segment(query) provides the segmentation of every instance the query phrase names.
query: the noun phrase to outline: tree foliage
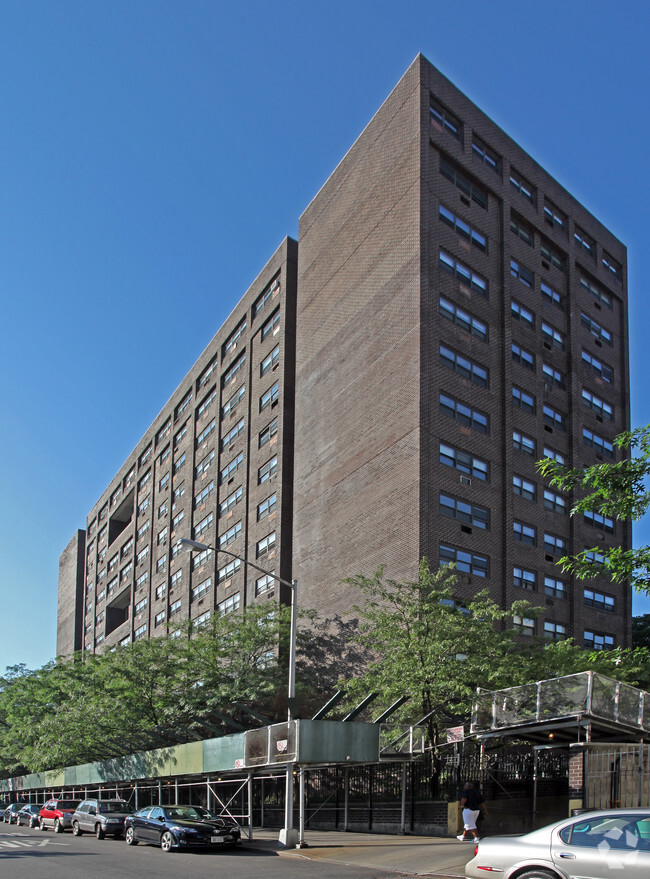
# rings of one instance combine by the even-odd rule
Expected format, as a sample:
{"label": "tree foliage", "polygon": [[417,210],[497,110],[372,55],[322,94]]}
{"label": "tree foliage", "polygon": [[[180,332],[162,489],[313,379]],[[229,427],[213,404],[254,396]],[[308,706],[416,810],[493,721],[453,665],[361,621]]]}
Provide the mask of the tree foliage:
{"label": "tree foliage", "polygon": [[[576,492],[578,496],[571,509],[571,515],[591,512],[613,518],[639,520],[646,512],[650,504],[648,481],[650,474],[650,425],[630,432],[623,432],[614,441],[615,447],[626,453],[622,460],[612,463],[597,464],[582,469],[566,467],[549,458],[538,462],[538,470],[551,484],[564,491]],[[636,590],[650,594],[650,546],[646,545],[625,551],[620,547],[607,548],[593,547],[575,555],[562,557],[559,561],[560,566],[580,579],[608,576],[615,582],[630,582]]]}

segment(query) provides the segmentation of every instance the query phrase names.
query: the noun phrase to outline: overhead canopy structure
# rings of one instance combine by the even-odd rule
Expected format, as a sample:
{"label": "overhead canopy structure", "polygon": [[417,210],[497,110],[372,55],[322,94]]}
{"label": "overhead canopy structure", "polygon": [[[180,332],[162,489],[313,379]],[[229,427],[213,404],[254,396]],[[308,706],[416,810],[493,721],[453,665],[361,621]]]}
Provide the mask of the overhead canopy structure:
{"label": "overhead canopy structure", "polygon": [[548,741],[549,737],[557,741],[601,740],[636,741],[650,735],[650,693],[590,671],[495,691],[479,690],[473,709],[471,733],[481,739],[507,735],[517,735],[533,740]]}

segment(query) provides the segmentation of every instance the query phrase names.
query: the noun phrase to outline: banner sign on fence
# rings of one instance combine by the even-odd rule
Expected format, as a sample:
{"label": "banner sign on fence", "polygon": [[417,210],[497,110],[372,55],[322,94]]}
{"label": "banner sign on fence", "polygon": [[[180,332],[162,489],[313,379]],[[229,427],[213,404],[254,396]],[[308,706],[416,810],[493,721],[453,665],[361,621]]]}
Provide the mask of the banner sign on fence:
{"label": "banner sign on fence", "polygon": [[455,727],[446,729],[445,731],[446,733],[447,743],[451,743],[463,741],[465,736],[464,727],[463,725]]}

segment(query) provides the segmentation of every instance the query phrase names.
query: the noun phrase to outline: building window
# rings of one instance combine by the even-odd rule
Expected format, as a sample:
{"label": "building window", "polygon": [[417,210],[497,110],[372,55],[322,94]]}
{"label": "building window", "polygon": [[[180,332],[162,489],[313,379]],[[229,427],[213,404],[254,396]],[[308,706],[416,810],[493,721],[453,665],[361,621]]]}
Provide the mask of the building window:
{"label": "building window", "polygon": [[159,481],[159,491],[163,491],[167,489],[170,481],[170,475],[168,471]]}
{"label": "building window", "polygon": [[186,454],[184,451],[175,461],[173,466],[173,470],[175,474],[183,467],[186,460]]}
{"label": "building window", "polygon": [[544,638],[547,640],[562,640],[566,639],[568,635],[566,626],[565,625],[550,621],[544,621]]}
{"label": "building window", "polygon": [[588,253],[591,258],[595,258],[595,243],[593,239],[584,232],[581,228],[576,225],[574,229],[574,241],[579,250]]}
{"label": "building window", "polygon": [[603,554],[599,552],[591,550],[584,550],[584,556],[585,560],[595,565],[599,566],[604,567],[605,563],[605,559]]}
{"label": "building window", "polygon": [[560,270],[560,271],[564,271],[565,263],[565,259],[563,254],[555,248],[548,242],[542,240],[541,247],[541,254],[543,263],[546,267],[551,265]]}
{"label": "building window", "polygon": [[156,564],[156,572],[158,573],[164,570],[166,566],[167,560],[167,556],[163,555],[158,558]]}
{"label": "building window", "polygon": [[244,351],[233,363],[227,371],[223,375],[221,381],[221,387],[224,388],[233,381],[246,364],[246,354]]}
{"label": "building window", "polygon": [[566,390],[566,380],[565,375],[547,363],[542,363],[542,371],[546,388],[549,389],[558,388],[562,390]]}
{"label": "building window", "polygon": [[236,349],[239,342],[246,330],[246,319],[244,318],[230,335],[222,347],[222,359],[223,359],[234,350]]}
{"label": "building window", "polygon": [[582,361],[603,381],[609,383],[613,383],[613,369],[588,353],[588,352],[583,349],[581,355]]}
{"label": "building window", "polygon": [[565,337],[562,333],[547,323],[543,322],[542,325],[542,337],[546,348],[547,347],[554,347],[564,351],[565,347]]}
{"label": "building window", "polygon": [[192,555],[192,570],[196,570],[203,567],[207,563],[210,550],[206,549]]}
{"label": "building window", "polygon": [[458,571],[483,578],[487,577],[488,569],[488,558],[478,554],[465,551],[444,545],[440,545],[440,566],[455,565]]}
{"label": "building window", "polygon": [[512,168],[511,168],[509,177],[511,186],[533,205],[535,204],[535,196],[536,190],[524,177]]}
{"label": "building window", "polygon": [[242,451],[237,456],[230,461],[220,472],[220,480],[222,484],[230,480],[239,468],[243,466],[244,457]]}
{"label": "building window", "polygon": [[543,405],[543,418],[546,423],[551,426],[566,432],[566,416],[548,405]]}
{"label": "building window", "polygon": [[213,418],[211,422],[200,432],[196,439],[196,447],[200,446],[210,435],[214,431],[216,427],[216,418]]}
{"label": "building window", "polygon": [[603,252],[602,265],[611,278],[612,277],[617,284],[622,285],[622,265],[619,263],[605,251]]}
{"label": "building window", "polygon": [[526,308],[516,301],[512,299],[511,304],[511,314],[514,320],[518,320],[525,325],[533,329],[535,318],[533,312]]}
{"label": "building window", "polygon": [[567,507],[566,500],[560,495],[545,488],[544,492],[543,499],[545,509],[562,514],[567,514]]}
{"label": "building window", "polygon": [[518,475],[513,475],[512,481],[514,494],[525,498],[534,501],[536,496],[536,487],[534,483]]}
{"label": "building window", "polygon": [[232,543],[241,535],[242,529],[241,520],[224,533],[219,536],[219,547],[224,548]]}
{"label": "building window", "polygon": [[550,458],[558,462],[559,464],[564,465],[566,461],[565,455],[554,449],[549,447],[545,446],[543,452],[543,456]]}
{"label": "building window", "polygon": [[270,353],[261,361],[260,368],[260,376],[264,375],[278,366],[279,362],[279,345],[276,345]]}
{"label": "building window", "polygon": [[584,630],[584,642],[586,647],[590,647],[595,650],[610,649],[615,646],[615,641],[614,636],[588,630]]}
{"label": "building window", "polygon": [[208,471],[214,461],[215,453],[213,449],[209,454],[200,461],[197,465],[195,469],[195,476],[197,479],[203,476]]}
{"label": "building window", "polygon": [[510,231],[532,248],[534,245],[534,233],[532,227],[524,220],[511,212],[510,223]]}
{"label": "building window", "polygon": [[[186,421],[179,431],[175,434],[173,444],[175,449],[183,440],[187,435],[187,431],[188,421]],[[167,447],[161,455],[161,463],[165,460],[169,453],[169,447]]]}
{"label": "building window", "polygon": [[473,291],[487,297],[488,287],[488,283],[486,279],[449,254],[442,250],[439,250],[439,264],[440,268],[468,285]]}
{"label": "building window", "polygon": [[275,548],[276,540],[276,535],[274,531],[257,542],[256,547],[256,556],[257,558],[270,552]]}
{"label": "building window", "polygon": [[166,615],[164,609],[155,615],[154,622],[155,627],[158,627],[164,623]]}
{"label": "building window", "polygon": [[467,332],[475,336],[483,341],[487,341],[487,324],[479,320],[442,297],[440,297],[439,304],[439,311],[441,315],[447,318]]}
{"label": "building window", "polygon": [[215,355],[211,361],[206,368],[199,377],[197,385],[198,385],[198,389],[202,389],[207,384],[211,377],[215,372],[217,368],[218,364],[218,359]]}
{"label": "building window", "polygon": [[182,600],[178,599],[171,604],[169,610],[169,615],[170,617],[180,612],[182,607]]}
{"label": "building window", "polygon": [[512,360],[529,369],[534,370],[535,366],[535,361],[534,354],[515,343],[512,343]]}
{"label": "building window", "polygon": [[[138,505],[137,511],[139,516],[143,516],[148,511],[150,504],[150,494]],[[101,531],[100,534],[101,537]]]}
{"label": "building window", "polygon": [[480,506],[471,504],[441,493],[439,497],[439,510],[440,514],[446,517],[456,519],[463,523],[485,530],[489,527],[489,510]]}
{"label": "building window", "polygon": [[151,443],[144,452],[140,455],[139,462],[139,467],[143,466],[150,460],[152,451]]}
{"label": "building window", "polygon": [[477,363],[470,360],[446,347],[441,344],[439,349],[440,353],[440,361],[443,365],[457,373],[462,377],[471,381],[484,388],[488,386],[488,371]]}
{"label": "building window", "polygon": [[170,447],[168,443],[161,453],[159,457],[159,466],[162,466],[170,456]]}
{"label": "building window", "polygon": [[[124,582],[125,580],[129,578],[132,572],[133,568],[133,563],[129,562],[125,567],[121,569],[120,574],[120,583]],[[104,572],[100,572],[99,579],[102,577]]]}
{"label": "building window", "polygon": [[441,204],[439,207],[439,220],[449,226],[457,232],[459,236],[469,242],[483,252],[487,252],[487,240],[485,236],[477,230],[472,227],[452,211]]}
{"label": "building window", "polygon": [[274,584],[274,578],[271,571],[271,574],[265,574],[257,579],[255,585],[255,595],[258,596],[265,593],[268,593],[273,590]]}
{"label": "building window", "polygon": [[277,434],[278,430],[278,418],[276,417],[260,431],[258,439],[258,447],[261,448],[267,443],[271,441]]}
{"label": "building window", "polygon": [[241,562],[239,559],[235,559],[218,570],[218,582],[221,583],[232,578],[241,568]]}
{"label": "building window", "polygon": [[584,602],[586,606],[593,607],[599,610],[614,614],[615,606],[615,601],[614,597],[594,590],[584,588]]}
{"label": "building window", "polygon": [[199,539],[209,530],[213,523],[213,513],[209,513],[206,517],[201,520],[194,528],[194,538]]}
{"label": "building window", "polygon": [[535,413],[536,404],[535,397],[522,389],[513,385],[512,390],[512,397],[513,405],[531,413]]}
{"label": "building window", "polygon": [[440,411],[444,414],[452,418],[457,421],[463,426],[477,431],[486,434],[488,433],[488,416],[468,406],[453,398],[440,393]]}
{"label": "building window", "polygon": [[135,606],[134,610],[136,614],[140,613],[145,610],[148,604],[148,599],[149,598],[145,597],[138,602]]}
{"label": "building window", "polygon": [[205,413],[212,405],[215,401],[217,397],[217,390],[215,385],[207,396],[203,400],[197,409],[197,418],[202,417]]}
{"label": "building window", "polygon": [[221,443],[221,450],[224,450],[234,443],[237,438],[244,432],[245,420],[243,416],[232,429],[223,436]]}
{"label": "building window", "polygon": [[518,431],[513,431],[513,448],[517,450],[522,451],[534,457],[535,451],[535,440],[532,438]]}
{"label": "building window", "polygon": [[145,561],[148,556],[149,552],[149,546],[147,545],[141,550],[137,553],[137,563],[138,565]]}
{"label": "building window", "polygon": [[614,522],[612,518],[603,515],[603,514],[591,511],[584,511],[584,521],[588,524],[610,533],[614,533]]}
{"label": "building window", "polygon": [[221,418],[225,419],[229,414],[233,413],[237,406],[245,396],[246,391],[245,389],[245,385],[242,385],[229,399],[224,405],[221,412]]}
{"label": "building window", "polygon": [[207,577],[209,578],[205,579],[192,589],[192,599],[196,600],[200,598],[208,592],[209,592],[212,586],[212,577]]}
{"label": "building window", "polygon": [[123,559],[132,551],[133,547],[133,539],[131,536],[125,543],[122,547],[120,553],[121,560]]}
{"label": "building window", "polygon": [[583,326],[587,328],[594,337],[601,342],[603,342],[611,347],[613,343],[611,333],[583,312],[581,312],[580,319]]}
{"label": "building window", "polygon": [[614,458],[613,444],[604,438],[595,433],[592,432],[585,428],[582,431],[584,444],[592,448],[598,453],[610,458]]}
{"label": "building window", "polygon": [[278,467],[278,460],[276,455],[262,465],[258,470],[258,484],[261,484],[268,480],[276,474]]}
{"label": "building window", "polygon": [[544,208],[544,222],[552,228],[559,229],[566,233],[566,216],[554,205],[549,200],[545,199]]}
{"label": "building window", "polygon": [[278,332],[280,325],[280,313],[279,309],[262,325],[261,336],[261,341],[263,341],[270,335],[274,335]]}
{"label": "building window", "polygon": [[532,526],[526,524],[515,520],[513,523],[513,536],[514,540],[533,546],[536,545],[536,529]]}
{"label": "building window", "polygon": [[442,132],[448,132],[458,139],[462,139],[462,127],[459,119],[431,96],[430,101],[430,117],[432,126]]}
{"label": "building window", "polygon": [[222,616],[232,612],[238,610],[240,606],[240,596],[238,592],[237,594],[229,597],[217,605],[217,610]]}
{"label": "building window", "polygon": [[273,494],[258,504],[257,509],[257,520],[260,521],[274,512],[275,512],[277,500],[277,494],[273,492]]}
{"label": "building window", "polygon": [[279,383],[277,380],[270,388],[261,395],[259,402],[259,411],[261,412],[270,406],[274,406],[277,402],[279,394]]}
{"label": "building window", "polygon": [[211,611],[206,611],[196,618],[193,622],[195,628],[203,628],[209,623],[211,615]]}
{"label": "building window", "polygon": [[456,186],[461,192],[468,205],[470,199],[483,208],[487,210],[487,191],[479,184],[473,180],[462,171],[441,156],[440,159],[440,173]]}
{"label": "building window", "polygon": [[541,288],[542,298],[550,305],[564,311],[564,297],[562,296],[546,282],[542,281],[541,284]]}
{"label": "building window", "polygon": [[536,573],[517,567],[513,567],[513,584],[515,587],[524,589],[530,591],[536,591]]}
{"label": "building window", "polygon": [[134,641],[139,640],[146,637],[147,633],[147,625],[145,624],[135,630],[134,635]]}
{"label": "building window", "polygon": [[136,579],[136,589],[144,588],[148,580],[149,575],[147,570]]}
{"label": "building window", "polygon": [[533,636],[535,633],[535,619],[518,616],[513,616],[513,628],[520,634],[526,636]]}
{"label": "building window", "polygon": [[178,527],[181,523],[184,518],[184,511],[181,510],[172,520],[172,531],[176,531]]}
{"label": "building window", "polygon": [[255,317],[264,309],[267,304],[278,296],[280,292],[280,283],[279,278],[277,278],[270,283],[256,301],[253,307],[253,314]]}
{"label": "building window", "polygon": [[166,592],[166,584],[162,584],[157,586],[155,592],[156,599],[159,600],[165,596]]}
{"label": "building window", "polygon": [[613,420],[613,407],[609,404],[605,402],[597,396],[583,388],[582,391],[582,399],[583,405],[592,410],[598,415],[609,420]]}
{"label": "building window", "polygon": [[158,432],[156,435],[156,447],[170,434],[171,430],[171,419],[169,419]]}
{"label": "building window", "polygon": [[488,477],[488,464],[481,459],[460,451],[450,446],[441,443],[439,450],[439,459],[441,463],[456,469],[460,472],[483,481],[487,481]]}
{"label": "building window", "polygon": [[511,276],[520,280],[527,288],[533,288],[534,284],[534,276],[532,272],[514,259],[511,259],[510,264],[510,272]]}
{"label": "building window", "polygon": [[240,486],[221,502],[219,506],[219,516],[222,517],[232,510],[243,498],[243,487]]}
{"label": "building window", "polygon": [[210,483],[197,494],[194,499],[194,507],[197,508],[204,504],[210,496],[214,490],[215,486],[214,480],[211,480]]}
{"label": "building window", "polygon": [[566,539],[558,535],[548,532],[544,532],[544,547],[545,551],[554,555],[560,555],[567,552],[567,543]]}
{"label": "building window", "polygon": [[559,580],[545,575],[544,580],[544,590],[546,595],[557,598],[566,598],[567,592],[566,584]]}
{"label": "building window", "polygon": [[168,503],[166,499],[158,508],[158,519],[162,518],[167,515],[168,511]]}
{"label": "building window", "polygon": [[595,299],[597,303],[605,305],[608,309],[612,310],[612,298],[606,293],[594,282],[582,274],[579,281],[580,285],[589,295]]}
{"label": "building window", "polygon": [[501,160],[497,153],[496,153],[486,145],[484,141],[475,134],[473,134],[472,149],[474,155],[495,172],[500,175],[501,171]]}
{"label": "building window", "polygon": [[193,397],[192,393],[190,390],[182,400],[176,407],[175,412],[175,420],[178,420],[182,414],[190,405],[192,401]]}

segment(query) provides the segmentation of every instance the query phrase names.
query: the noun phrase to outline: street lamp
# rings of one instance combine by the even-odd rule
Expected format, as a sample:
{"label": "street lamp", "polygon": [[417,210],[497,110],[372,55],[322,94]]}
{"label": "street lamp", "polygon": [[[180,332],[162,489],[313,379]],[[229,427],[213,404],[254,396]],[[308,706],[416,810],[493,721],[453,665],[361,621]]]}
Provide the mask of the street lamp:
{"label": "street lamp", "polygon": [[[180,538],[179,543],[181,549],[189,551],[209,551],[226,554],[283,585],[289,587],[291,596],[290,639],[288,689],[288,722],[293,721],[293,712],[292,708],[295,698],[296,634],[297,600],[297,580],[288,581],[268,571],[247,559],[228,550],[214,547],[188,538]],[[279,840],[286,848],[292,848],[296,846],[298,841],[298,833],[293,827],[293,767],[291,763],[287,763],[286,772],[285,815],[285,825],[280,834]]]}

